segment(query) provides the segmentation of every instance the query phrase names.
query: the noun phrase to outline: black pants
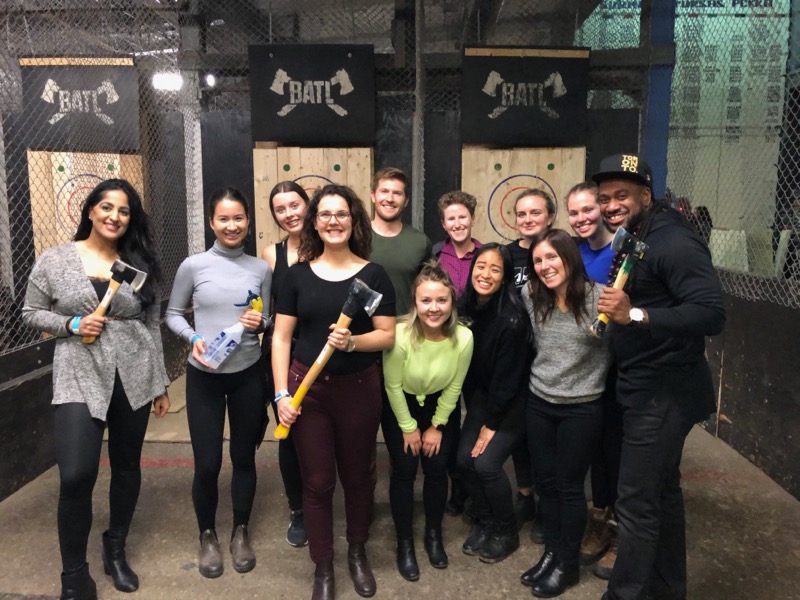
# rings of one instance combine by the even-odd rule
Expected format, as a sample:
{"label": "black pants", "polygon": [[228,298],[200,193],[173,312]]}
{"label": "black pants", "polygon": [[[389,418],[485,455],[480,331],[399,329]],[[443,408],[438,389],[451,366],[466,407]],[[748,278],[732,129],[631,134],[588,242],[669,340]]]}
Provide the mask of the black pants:
{"label": "black pants", "polygon": [[514,447],[518,445],[524,431],[524,397],[514,399],[498,429],[482,454],[475,458],[470,455],[489,413],[487,409],[488,400],[483,392],[478,391],[473,394],[467,406],[467,412],[462,428],[458,451],[458,462],[464,485],[473,503],[473,511],[478,518],[492,522],[499,526],[516,529],[513,507],[513,495],[511,483],[503,468]]}
{"label": "black pants", "polygon": [[[54,405],[54,429],[55,453],[60,475],[60,486],[57,521],[63,571],[71,571],[81,568],[86,562],[87,542],[92,523],[92,492],[97,479],[105,422],[92,418],[86,405],[78,402]],[[109,433],[108,448],[111,472],[109,497],[110,511],[109,531],[113,537],[126,538],[135,509],[141,485],[140,457],[151,408],[150,403],[135,411],[131,408],[117,373],[107,417]]]}
{"label": "black pants", "polygon": [[603,422],[602,433],[593,453],[590,474],[593,506],[600,509],[613,508],[616,502],[622,441],[622,408],[616,401],[616,368],[612,367],[607,378],[605,390],[602,397],[603,411]]}
{"label": "black pants", "polygon": [[230,454],[233,470],[231,489],[234,527],[248,523],[256,490],[255,454],[266,413],[263,390],[265,382],[261,364],[257,363],[240,372],[225,374],[204,372],[189,364],[186,379],[187,415],[195,465],[192,489],[192,496],[200,532],[214,528],[218,499],[218,478],[222,463],[222,448],[226,406],[230,430]]}
{"label": "black pants", "polygon": [[529,392],[526,410],[526,421],[541,507],[543,533],[546,547],[555,551],[561,559],[574,564],[578,564],[581,541],[586,526],[587,514],[584,483],[602,427],[602,401],[598,399],[594,401],[574,404],[553,404]]}
{"label": "black pants", "polygon": [[[456,435],[453,412],[443,433],[439,453],[430,457],[424,456],[420,450],[418,457],[405,450],[403,434],[387,399],[382,408],[382,428],[391,463],[391,472],[389,493],[392,514],[396,530],[397,539],[412,539],[412,532],[414,484],[418,468],[421,462],[424,475],[423,500],[427,528],[441,528],[447,498],[448,486],[447,474],[449,458],[453,451]],[[441,392],[426,396],[422,407],[413,395],[406,394],[406,400],[411,415],[417,422],[420,433],[424,433],[430,426]]]}
{"label": "black pants", "polygon": [[623,425],[624,431],[619,479],[619,496],[616,506],[619,540],[618,555],[608,588],[608,595],[611,600],[634,600],[642,597],[647,591],[660,600],[681,600],[686,598],[685,518],[682,491],[680,485],[680,462],[685,439],[694,424],[681,410],[670,389],[653,393],[632,407],[623,407]]}

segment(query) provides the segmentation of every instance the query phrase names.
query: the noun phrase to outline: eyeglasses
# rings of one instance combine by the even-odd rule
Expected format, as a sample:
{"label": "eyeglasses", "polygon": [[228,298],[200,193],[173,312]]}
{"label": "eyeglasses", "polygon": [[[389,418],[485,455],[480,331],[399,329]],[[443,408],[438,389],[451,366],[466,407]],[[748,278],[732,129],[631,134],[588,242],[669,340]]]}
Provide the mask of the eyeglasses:
{"label": "eyeglasses", "polygon": [[350,212],[343,211],[339,211],[334,213],[327,211],[323,211],[316,214],[319,221],[329,223],[334,216],[338,222],[344,222],[348,220],[351,216]]}

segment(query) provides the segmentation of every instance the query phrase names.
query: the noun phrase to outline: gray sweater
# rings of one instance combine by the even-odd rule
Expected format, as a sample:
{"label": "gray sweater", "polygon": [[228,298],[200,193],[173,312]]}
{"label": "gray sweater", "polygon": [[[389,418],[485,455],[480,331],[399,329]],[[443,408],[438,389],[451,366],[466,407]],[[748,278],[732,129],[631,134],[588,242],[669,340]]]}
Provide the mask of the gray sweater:
{"label": "gray sweater", "polygon": [[158,301],[143,311],[139,298],[126,282],[120,286],[107,314],[111,318],[93,344],[83,344],[81,337],[69,334],[66,329],[67,320],[76,315],[85,315],[94,311],[99,303],[95,289],[86,274],[74,243],[46,249],[35,263],[29,279],[22,317],[26,325],[57,338],[53,363],[53,404],[80,402],[87,404],[92,417],[105,421],[117,370],[132,409],[140,408],[162,394],[170,382],[164,366],[159,317],[160,305]]}
{"label": "gray sweater", "polygon": [[[208,251],[189,257],[183,261],[176,274],[166,314],[166,325],[188,343],[195,334],[201,335],[209,345],[223,329],[238,323],[240,317],[248,308],[248,301],[251,296],[260,295],[266,308],[269,304],[272,273],[266,261],[244,254],[244,247],[232,249],[226,248],[216,242]],[[240,344],[218,369],[212,370],[202,366],[189,355],[189,363],[202,371],[217,373],[233,373],[242,371],[255,363],[260,357],[259,335],[245,328]],[[184,315],[188,307],[194,308],[194,328],[189,324]]]}
{"label": "gray sweater", "polygon": [[[531,366],[529,388],[534,394],[551,403],[564,404],[592,401],[600,397],[604,390],[606,378],[611,360],[607,343],[602,339],[595,338],[589,331],[590,319],[578,327],[571,311],[563,313],[556,307],[547,320],[541,325],[536,322],[533,311],[533,302],[526,291],[522,298],[532,320],[537,354]],[[591,320],[596,314],[597,301],[601,290],[600,286],[591,287],[587,282],[586,304]]]}

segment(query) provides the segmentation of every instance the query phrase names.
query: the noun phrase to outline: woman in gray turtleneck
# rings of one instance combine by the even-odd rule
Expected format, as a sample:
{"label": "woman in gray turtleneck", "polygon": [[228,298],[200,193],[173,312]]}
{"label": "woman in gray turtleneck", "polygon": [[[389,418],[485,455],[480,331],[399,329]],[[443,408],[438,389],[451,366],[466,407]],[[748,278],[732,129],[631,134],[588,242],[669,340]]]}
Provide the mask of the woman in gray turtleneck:
{"label": "woman in gray turtleneck", "polygon": [[[233,470],[231,489],[233,513],[233,529],[230,546],[234,569],[241,573],[253,570],[256,560],[249,542],[247,528],[256,488],[255,452],[267,414],[263,399],[265,380],[264,365],[260,358],[258,335],[265,327],[267,319],[261,313],[249,308],[248,304],[256,295],[269,302],[272,274],[266,262],[245,254],[243,245],[249,226],[248,204],[240,192],[232,187],[213,192],[209,203],[210,225],[216,236],[215,244],[206,252],[187,258],[178,269],[166,313],[166,323],[171,330],[192,345],[186,379],[187,413],[195,464],[192,495],[200,532],[199,570],[204,577],[215,578],[223,573],[223,561],[216,534],[215,521],[218,496],[217,482],[222,462],[222,445],[226,406],[230,428],[230,453]],[[245,328],[239,345],[227,359],[214,370],[202,358],[207,346],[221,331],[239,322]],[[194,311],[193,328],[183,314],[190,305]]]}

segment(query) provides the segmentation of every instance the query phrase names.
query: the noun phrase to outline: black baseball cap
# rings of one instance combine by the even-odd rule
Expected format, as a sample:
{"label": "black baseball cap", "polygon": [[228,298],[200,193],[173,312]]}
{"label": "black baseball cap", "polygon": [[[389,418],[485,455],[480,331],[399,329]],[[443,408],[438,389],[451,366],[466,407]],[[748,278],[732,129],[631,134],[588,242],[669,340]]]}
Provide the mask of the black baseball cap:
{"label": "black baseball cap", "polygon": [[599,185],[601,182],[613,179],[624,179],[633,181],[651,189],[652,191],[652,170],[647,162],[640,155],[634,154],[621,154],[609,155],[601,160],[598,172],[592,175],[592,180]]}

